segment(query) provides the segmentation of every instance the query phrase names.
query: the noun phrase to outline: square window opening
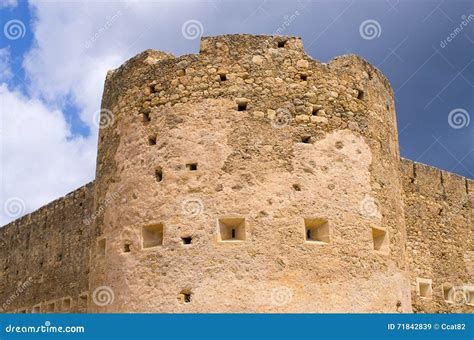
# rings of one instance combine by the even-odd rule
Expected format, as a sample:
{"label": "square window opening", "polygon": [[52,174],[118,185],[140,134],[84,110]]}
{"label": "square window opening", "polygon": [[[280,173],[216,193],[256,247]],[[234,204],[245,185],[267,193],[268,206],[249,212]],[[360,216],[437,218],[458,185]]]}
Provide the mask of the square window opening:
{"label": "square window opening", "polygon": [[187,165],[186,163],[186,168],[191,171],[197,171],[198,165],[197,163],[188,163]]}
{"label": "square window opening", "polygon": [[148,144],[151,146],[156,145],[156,140],[157,140],[156,136],[150,136],[148,139]]}
{"label": "square window opening", "polygon": [[388,233],[383,229],[373,227],[372,230],[372,237],[374,250],[384,252],[388,252],[389,250],[389,242]]}
{"label": "square window opening", "polygon": [[302,136],[301,138],[301,142],[307,144],[311,144],[311,136]]}
{"label": "square window opening", "polygon": [[64,298],[62,302],[63,311],[64,310],[68,310],[70,309],[72,304],[72,300],[69,298]]}
{"label": "square window opening", "polygon": [[431,298],[432,296],[432,280],[428,279],[424,279],[418,278],[417,281],[417,291],[419,296],[425,298]]}
{"label": "square window opening", "polygon": [[307,74],[302,73],[301,75],[300,73],[300,79],[303,81],[307,81]]}
{"label": "square window opening", "polygon": [[238,107],[237,110],[240,111],[245,111],[247,108],[247,103],[238,103]]}
{"label": "square window opening", "polygon": [[55,309],[55,304],[53,301],[52,303],[48,303],[46,307],[46,312],[49,313],[54,313]]}
{"label": "square window opening", "polygon": [[277,43],[278,48],[284,48],[286,43],[286,40],[279,40]]}
{"label": "square window opening", "polygon": [[307,242],[326,243],[330,243],[330,227],[328,222],[326,219],[318,218],[304,218],[305,230],[305,238]]}
{"label": "square window opening", "polygon": [[227,79],[226,74],[225,73],[221,73],[220,75],[219,73],[220,81],[226,81]]}
{"label": "square window opening", "polygon": [[142,113],[143,115],[143,122],[145,123],[149,123],[151,120],[150,113],[146,111]]}
{"label": "square window opening", "polygon": [[444,285],[442,286],[443,292],[443,296],[445,301],[448,302],[453,302],[453,294],[451,293],[452,289],[452,286],[450,285]]}
{"label": "square window opening", "polygon": [[188,245],[192,243],[192,237],[188,236],[189,237],[182,237],[182,241],[184,245]]}
{"label": "square window opening", "polygon": [[155,224],[151,225],[145,226],[142,229],[142,244],[143,248],[150,248],[160,246],[164,245],[163,244],[163,224]]}
{"label": "square window opening", "polygon": [[125,243],[124,244],[123,252],[125,253],[127,253],[131,252],[131,243],[127,243],[129,242]]}
{"label": "square window opening", "polygon": [[218,221],[219,233],[220,241],[243,241],[246,239],[245,230],[245,218],[240,218],[234,217],[236,218],[220,218]]}
{"label": "square window opening", "polygon": [[178,295],[178,302],[182,304],[187,304],[191,303],[192,297],[192,292],[188,289],[184,289],[186,290],[182,290]]}
{"label": "square window opening", "polygon": [[357,90],[357,99],[362,100],[364,100],[365,96],[364,91],[360,90]]}

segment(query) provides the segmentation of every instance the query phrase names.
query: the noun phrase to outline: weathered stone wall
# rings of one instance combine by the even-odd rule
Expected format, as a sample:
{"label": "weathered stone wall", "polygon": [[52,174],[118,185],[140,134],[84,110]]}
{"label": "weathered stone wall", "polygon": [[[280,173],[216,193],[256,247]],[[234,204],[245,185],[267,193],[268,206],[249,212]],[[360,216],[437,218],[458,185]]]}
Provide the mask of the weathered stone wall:
{"label": "weathered stone wall", "polygon": [[[89,254],[92,235],[91,225],[83,222],[92,216],[93,183],[89,183],[64,197],[54,201],[36,211],[0,228],[0,307],[3,311],[27,313],[36,312],[85,312],[87,308],[87,297],[89,278]],[[83,293],[87,295],[79,297]]]}
{"label": "weathered stone wall", "polygon": [[[300,38],[238,35],[202,39],[200,54],[177,57],[148,49],[107,75],[102,102],[96,181],[0,229],[1,251],[0,301],[12,300],[6,311],[29,311],[38,304],[41,311],[140,312],[374,312],[471,311],[469,304],[444,303],[443,286],[468,287],[473,275],[472,212],[472,181],[429,167],[400,160],[392,89],[382,74],[358,56],[343,56],[324,64],[306,56]],[[417,280],[432,281],[432,295],[419,297]]]}
{"label": "weathered stone wall", "polygon": [[[402,160],[402,168],[406,222],[407,230],[407,250],[410,267],[411,279],[412,303],[414,312],[474,312],[474,271],[472,267],[474,250],[473,197],[473,181],[445,171],[408,160]],[[421,296],[417,283],[417,279],[431,280],[431,291],[425,297]],[[470,297],[471,301],[464,301]]]}
{"label": "weathered stone wall", "polygon": [[[109,286],[115,294],[113,303],[103,307],[93,306],[93,311],[237,312],[270,312],[289,311],[300,312],[411,311],[405,252],[405,223],[401,198],[400,165],[392,92],[384,76],[358,56],[344,56],[322,65],[305,54],[300,39],[242,35],[202,39],[200,54],[178,57],[147,50],[107,76],[102,107],[108,119],[100,134],[95,200],[98,205],[115,192],[120,196],[108,205],[97,225],[101,232],[91,274],[91,287]],[[222,234],[219,222],[223,217],[245,220],[244,240],[221,242]],[[306,241],[305,219],[328,221],[330,238],[326,242]],[[145,229],[151,225],[163,230],[163,244],[150,248],[143,248]],[[374,249],[373,227],[388,234],[389,244],[380,251]],[[192,237],[192,244],[183,244],[186,237]],[[192,170],[189,164],[197,164],[197,170]]]}

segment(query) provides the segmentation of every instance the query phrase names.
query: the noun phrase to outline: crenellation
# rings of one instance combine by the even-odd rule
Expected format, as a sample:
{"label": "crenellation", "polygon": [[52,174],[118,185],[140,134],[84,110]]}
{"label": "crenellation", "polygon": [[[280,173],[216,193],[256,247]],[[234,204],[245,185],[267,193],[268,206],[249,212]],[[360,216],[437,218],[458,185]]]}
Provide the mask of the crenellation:
{"label": "crenellation", "polygon": [[[325,65],[305,54],[300,38],[241,35],[202,38],[199,54],[177,56],[148,49],[107,74],[102,102],[102,118],[106,123],[100,128],[96,181],[0,229],[7,245],[0,250],[1,264],[5,269],[0,278],[0,297],[5,301],[30,274],[33,282],[6,310],[34,312],[326,312],[387,312],[472,311],[470,304],[455,305],[444,299],[454,287],[469,286],[472,281],[472,181],[410,160],[400,159],[393,93],[388,81],[378,70],[357,55],[337,57]],[[292,294],[287,304],[275,303],[271,293],[279,286]],[[108,304],[96,303],[96,289],[105,289],[114,297]]]}

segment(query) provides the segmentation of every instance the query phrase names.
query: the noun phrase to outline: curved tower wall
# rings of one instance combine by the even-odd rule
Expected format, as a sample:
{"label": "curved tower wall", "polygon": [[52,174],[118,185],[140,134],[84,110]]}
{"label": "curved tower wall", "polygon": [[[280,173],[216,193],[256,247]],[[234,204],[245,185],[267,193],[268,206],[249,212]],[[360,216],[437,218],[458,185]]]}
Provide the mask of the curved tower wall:
{"label": "curved tower wall", "polygon": [[202,39],[200,54],[177,57],[161,52],[145,51],[107,76],[102,105],[104,126],[100,132],[95,191],[95,208],[96,248],[91,258],[90,292],[101,286],[111,287],[114,297],[113,304],[102,307],[90,303],[90,311],[172,312],[411,312],[409,276],[406,271],[405,245],[406,237],[400,177],[400,160],[392,90],[383,75],[361,58],[354,56],[339,57],[326,64],[314,60],[305,54],[301,39],[238,35]]}

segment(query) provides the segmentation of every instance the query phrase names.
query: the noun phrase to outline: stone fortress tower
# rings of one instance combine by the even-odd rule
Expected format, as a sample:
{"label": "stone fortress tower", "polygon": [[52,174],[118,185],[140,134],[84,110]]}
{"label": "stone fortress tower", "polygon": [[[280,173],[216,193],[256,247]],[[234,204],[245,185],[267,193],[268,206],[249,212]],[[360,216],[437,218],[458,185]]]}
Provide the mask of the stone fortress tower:
{"label": "stone fortress tower", "polygon": [[339,56],[325,65],[306,56],[300,38],[240,35],[202,38],[199,54],[175,57],[171,54],[149,50],[141,53],[107,75],[103,98],[96,181],[0,229],[1,251],[0,301],[5,311],[26,312],[430,312],[474,312],[474,256],[472,210],[473,180],[400,158],[392,89],[383,75],[359,56]]}

